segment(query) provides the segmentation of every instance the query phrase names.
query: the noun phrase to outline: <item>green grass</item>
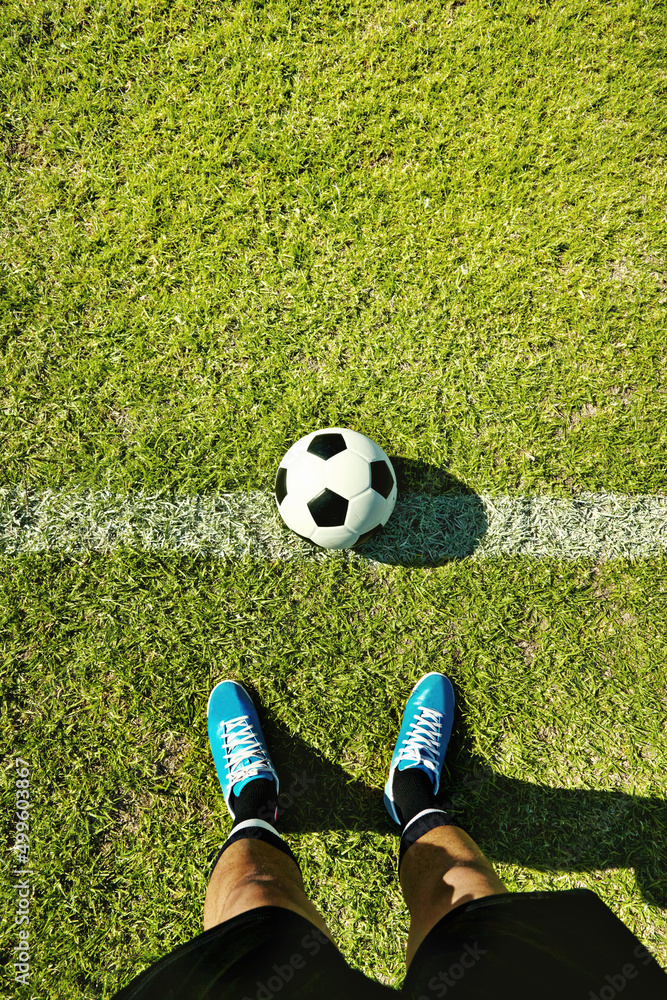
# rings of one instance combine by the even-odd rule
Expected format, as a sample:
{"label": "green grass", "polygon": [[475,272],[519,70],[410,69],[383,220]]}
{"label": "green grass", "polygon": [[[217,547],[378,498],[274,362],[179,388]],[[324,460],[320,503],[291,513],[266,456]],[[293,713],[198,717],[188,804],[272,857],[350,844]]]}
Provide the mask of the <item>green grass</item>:
{"label": "green grass", "polygon": [[449,466],[458,479],[501,489],[655,491],[663,486],[667,415],[662,362],[667,347],[665,253],[664,3],[394,5],[321,3],[205,5],[120,2],[101,7],[47,3],[5,7],[0,22],[4,60],[3,289],[0,324],[8,391],[0,423],[6,480],[34,485],[155,486],[180,489],[269,487],[277,460],[299,431],[320,425],[351,425],[406,455]]}
{"label": "green grass", "polygon": [[6,567],[0,586],[1,607],[14,610],[4,627],[4,659],[13,677],[2,721],[4,734],[13,723],[16,752],[32,763],[34,903],[34,993],[57,998],[107,996],[156,958],[202,930],[203,900],[211,859],[232,828],[208,749],[205,712],[211,686],[227,677],[241,679],[252,692],[285,791],[296,773],[318,781],[280,817],[279,826],[302,864],[306,886],[350,962],[393,986],[402,982],[409,916],[397,880],[398,830],[383,810],[382,793],[406,697],[417,678],[434,667],[448,674],[457,688],[460,711],[443,781],[451,793],[451,807],[482,847],[511,891],[589,886],[626,922],[663,965],[667,965],[664,776],[667,771],[667,679],[664,668],[667,601],[664,560],[645,560],[632,567],[495,560],[478,567],[464,562],[428,570],[346,565],[336,558],[316,569],[121,554],[71,559],[20,557]]}
{"label": "green grass", "polygon": [[[667,326],[664,2],[458,3],[215,3],[35,3],[0,9],[0,183],[0,345],[2,486],[194,493],[271,488],[280,457],[297,438],[319,426],[353,426],[401,459],[407,488],[433,489],[443,478],[477,492],[664,492]],[[29,556],[2,559],[0,583],[4,840],[12,846],[14,756],[29,759],[34,803],[30,997],[106,998],[151,961],[200,931],[208,864],[231,828],[208,749],[204,712],[212,683],[229,675],[252,689],[279,772],[306,769],[320,784],[285,813],[282,830],[302,863],[307,887],[351,964],[395,986],[403,979],[408,916],[396,877],[398,837],[380,797],[407,693],[423,671],[441,668],[456,684],[461,713],[448,765],[453,803],[510,889],[593,887],[667,969],[666,817],[667,601],[663,558],[608,563],[465,559],[426,569],[341,560],[287,565],[156,556],[122,550],[81,557]],[[4,878],[3,910],[12,915],[16,892]],[[8,924],[0,934],[3,957],[15,943]]]}

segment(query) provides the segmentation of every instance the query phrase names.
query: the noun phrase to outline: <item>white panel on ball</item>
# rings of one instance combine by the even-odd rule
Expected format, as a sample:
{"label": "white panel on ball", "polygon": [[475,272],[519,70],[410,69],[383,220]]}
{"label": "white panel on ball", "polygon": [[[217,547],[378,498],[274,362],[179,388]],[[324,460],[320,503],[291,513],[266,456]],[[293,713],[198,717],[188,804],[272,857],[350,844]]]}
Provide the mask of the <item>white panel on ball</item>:
{"label": "white panel on ball", "polygon": [[367,531],[370,524],[373,528],[377,523],[386,523],[394,506],[388,512],[385,499],[373,489],[369,489],[352,500],[349,506],[346,518],[346,525],[358,532]]}
{"label": "white panel on ball", "polygon": [[296,461],[307,451],[307,443],[303,439],[296,442],[286,453],[281,462],[281,467],[288,468]]}
{"label": "white panel on ball", "polygon": [[326,484],[328,488],[349,500],[366,490],[370,485],[370,467],[367,461],[357,454],[346,449],[326,461],[325,466],[325,474]]}
{"label": "white panel on ball", "polygon": [[345,429],[341,431],[347,444],[350,449],[370,462],[386,457],[382,448],[373,441],[364,435],[349,429]]}
{"label": "white panel on ball", "polygon": [[280,508],[280,515],[290,529],[300,535],[311,538],[317,526],[306,505],[289,494],[285,498]]}
{"label": "white panel on ball", "polygon": [[318,527],[313,534],[309,536],[314,543],[328,549],[339,549],[351,547],[357,540],[358,533],[350,528],[343,526],[337,526],[333,527]]}
{"label": "white panel on ball", "polygon": [[325,488],[325,474],[326,462],[316,455],[302,453],[297,463],[288,468],[287,475],[287,485],[288,497],[292,497],[305,503],[309,502]]}

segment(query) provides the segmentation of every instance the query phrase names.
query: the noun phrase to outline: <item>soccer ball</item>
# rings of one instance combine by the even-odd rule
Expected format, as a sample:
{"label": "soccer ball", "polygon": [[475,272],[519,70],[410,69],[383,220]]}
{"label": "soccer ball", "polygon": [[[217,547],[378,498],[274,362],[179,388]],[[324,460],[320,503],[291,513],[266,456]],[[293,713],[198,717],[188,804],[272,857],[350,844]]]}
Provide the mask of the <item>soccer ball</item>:
{"label": "soccer ball", "polygon": [[288,527],[301,537],[325,549],[351,548],[364,543],[386,524],[395,506],[397,495],[397,479],[391,462],[381,447],[361,433],[346,428],[327,428],[306,434],[289,449],[280,463],[275,482],[275,495],[279,513]]}

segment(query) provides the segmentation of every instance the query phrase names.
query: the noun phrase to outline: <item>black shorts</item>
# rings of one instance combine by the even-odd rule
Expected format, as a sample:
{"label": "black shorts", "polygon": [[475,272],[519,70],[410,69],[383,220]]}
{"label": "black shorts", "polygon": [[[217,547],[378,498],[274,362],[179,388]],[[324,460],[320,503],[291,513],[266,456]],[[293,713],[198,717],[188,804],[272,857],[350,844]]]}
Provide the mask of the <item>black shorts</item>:
{"label": "black shorts", "polygon": [[631,932],[590,889],[575,889],[549,892],[505,893],[464,903],[446,914],[431,930],[417,950],[400,990],[380,983],[350,967],[336,946],[306,918],[280,906],[265,906],[246,911],[184,943],[131,981],[112,1000],[379,1000],[403,997],[407,1000],[506,1000],[627,1000],[667,1000],[667,975]]}

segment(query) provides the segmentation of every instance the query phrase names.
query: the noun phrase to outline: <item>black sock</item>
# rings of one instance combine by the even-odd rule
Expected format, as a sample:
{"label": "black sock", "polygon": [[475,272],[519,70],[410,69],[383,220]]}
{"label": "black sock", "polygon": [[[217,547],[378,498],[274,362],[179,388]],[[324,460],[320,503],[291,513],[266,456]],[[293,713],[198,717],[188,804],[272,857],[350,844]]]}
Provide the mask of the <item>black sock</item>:
{"label": "black sock", "polygon": [[[263,840],[289,856],[295,863],[301,873],[299,862],[289,846],[277,831],[274,819],[277,803],[276,786],[273,780],[258,778],[249,782],[238,796],[232,791],[229,801],[236,815],[229,836],[213,861],[209,877],[209,881],[220,858],[227,848],[238,840],[247,838]],[[275,832],[257,824],[242,827],[244,821],[258,819],[269,825]]]}
{"label": "black sock", "polygon": [[[436,800],[434,789],[434,783],[429,776],[419,768],[415,767],[395,772],[393,784],[394,800],[402,826],[399,850],[398,870],[399,878],[402,861],[407,850],[427,832],[440,826],[450,825],[463,829],[459,820],[451,816]],[[434,810],[420,816],[424,810]]]}
{"label": "black sock", "polygon": [[396,770],[393,781],[393,794],[396,807],[403,829],[409,823],[412,818],[424,809],[435,807],[434,783],[424,771],[417,767],[411,767],[404,770]]}
{"label": "black sock", "polygon": [[260,818],[275,826],[275,816],[277,804],[276,786],[273,780],[262,778],[258,778],[249,782],[242,790],[238,797],[233,791],[230,802],[235,813],[234,823],[232,828],[242,821],[253,818]]}

